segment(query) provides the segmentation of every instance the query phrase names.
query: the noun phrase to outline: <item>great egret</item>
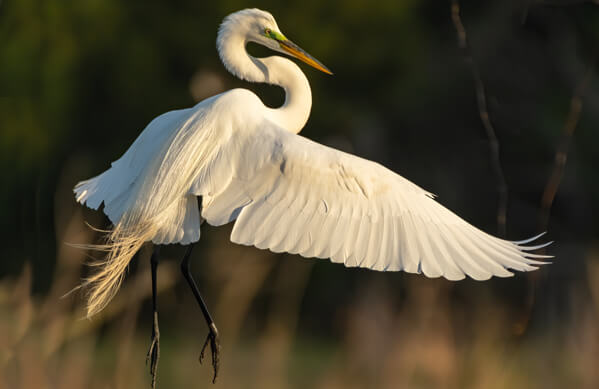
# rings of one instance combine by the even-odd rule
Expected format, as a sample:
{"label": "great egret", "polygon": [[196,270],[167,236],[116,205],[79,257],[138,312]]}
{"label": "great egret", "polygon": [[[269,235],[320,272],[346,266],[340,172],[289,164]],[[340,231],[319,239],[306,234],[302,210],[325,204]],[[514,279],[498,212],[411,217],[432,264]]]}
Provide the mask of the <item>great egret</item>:
{"label": "great egret", "polygon": [[[87,315],[92,316],[102,309],[116,293],[129,262],[144,242],[151,241],[157,245],[176,243],[190,245],[181,266],[207,321],[210,331],[202,350],[210,343],[215,380],[218,369],[218,332],[189,271],[189,256],[192,244],[200,239],[200,225],[205,220],[214,227],[235,221],[231,237],[232,242],[280,252],[296,253],[306,257],[330,258],[334,262],[378,270],[403,271],[456,280],[469,276],[476,280],[512,276],[511,270],[529,271],[544,263],[535,259],[549,257],[528,253],[545,245],[523,246],[539,237],[519,242],[506,241],[487,234],[469,224],[435,201],[433,195],[381,165],[322,145],[298,135],[308,119],[311,107],[311,90],[307,79],[295,63],[280,56],[254,58],[245,51],[247,42],[254,42],[299,59],[325,73],[332,74],[326,67],[284,36],[270,13],[256,9],[246,9],[227,16],[218,30],[217,44],[219,55],[228,70],[243,80],[278,85],[285,90],[285,103],[278,109],[267,108],[255,94],[245,89],[235,89],[207,99],[192,108],[168,112],[154,119],[121,157],[99,176],[79,183],[74,189],[77,201],[95,210],[104,203],[104,212],[114,225],[105,244],[99,247],[108,253],[97,272],[83,282],[89,289]],[[156,305],[156,272],[158,253],[157,247],[152,257],[154,325],[149,355],[154,385],[159,349],[158,319]]]}

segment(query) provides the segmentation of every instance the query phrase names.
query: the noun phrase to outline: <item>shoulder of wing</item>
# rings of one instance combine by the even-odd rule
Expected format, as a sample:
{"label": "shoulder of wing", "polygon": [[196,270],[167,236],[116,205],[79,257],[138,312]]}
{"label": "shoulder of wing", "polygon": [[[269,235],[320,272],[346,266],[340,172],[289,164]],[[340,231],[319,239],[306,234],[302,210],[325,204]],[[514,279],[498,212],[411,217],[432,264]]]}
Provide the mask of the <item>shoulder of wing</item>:
{"label": "shoulder of wing", "polygon": [[335,193],[349,193],[356,195],[365,200],[369,200],[381,195],[388,194],[399,190],[430,196],[432,195],[411,182],[392,171],[377,163],[318,143],[298,135],[289,133],[274,126],[265,125],[245,147],[246,158],[244,164],[240,165],[239,173],[247,173],[238,178],[249,179],[251,175],[256,174],[263,168],[274,167],[273,172],[277,172],[286,180],[302,180],[305,184],[319,186]]}

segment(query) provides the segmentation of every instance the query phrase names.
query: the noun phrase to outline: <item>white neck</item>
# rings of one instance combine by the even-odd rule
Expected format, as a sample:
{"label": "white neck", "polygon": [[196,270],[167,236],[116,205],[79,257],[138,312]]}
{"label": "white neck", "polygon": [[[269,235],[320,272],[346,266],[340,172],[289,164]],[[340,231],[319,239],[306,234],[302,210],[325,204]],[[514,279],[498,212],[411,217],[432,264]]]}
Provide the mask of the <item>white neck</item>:
{"label": "white neck", "polygon": [[285,90],[285,103],[275,110],[264,106],[267,118],[286,130],[295,133],[299,133],[306,123],[310,114],[311,104],[311,92],[308,80],[300,69],[294,62],[279,56],[273,56],[265,58],[255,58],[248,54],[245,47],[247,42],[245,37],[232,31],[221,31],[218,36],[217,45],[221,59],[228,70],[237,77],[252,82],[262,82],[280,86]]}

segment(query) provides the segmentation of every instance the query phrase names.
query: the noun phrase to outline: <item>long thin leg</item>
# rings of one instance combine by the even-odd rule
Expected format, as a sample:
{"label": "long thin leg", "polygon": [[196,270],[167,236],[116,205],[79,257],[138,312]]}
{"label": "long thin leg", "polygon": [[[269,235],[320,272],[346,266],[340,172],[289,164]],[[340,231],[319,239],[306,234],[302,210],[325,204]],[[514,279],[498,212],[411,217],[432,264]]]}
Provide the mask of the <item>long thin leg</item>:
{"label": "long thin leg", "polygon": [[156,385],[157,369],[160,353],[160,344],[159,346],[160,335],[158,322],[157,301],[157,288],[156,284],[157,276],[157,269],[159,261],[159,246],[156,245],[151,257],[152,293],[153,319],[153,323],[150,348],[149,349],[146,358],[146,364],[150,361],[150,373],[152,377],[152,381],[151,388],[155,389]]}
{"label": "long thin leg", "polygon": [[215,383],[218,375],[219,365],[219,354],[220,350],[219,335],[218,331],[205,303],[193,278],[190,271],[190,256],[193,248],[193,244],[188,247],[188,248],[181,262],[181,270],[191,289],[202,311],[209,329],[209,333],[202,348],[199,359],[201,364],[203,362],[204,352],[209,343],[210,346],[214,373],[212,382]]}

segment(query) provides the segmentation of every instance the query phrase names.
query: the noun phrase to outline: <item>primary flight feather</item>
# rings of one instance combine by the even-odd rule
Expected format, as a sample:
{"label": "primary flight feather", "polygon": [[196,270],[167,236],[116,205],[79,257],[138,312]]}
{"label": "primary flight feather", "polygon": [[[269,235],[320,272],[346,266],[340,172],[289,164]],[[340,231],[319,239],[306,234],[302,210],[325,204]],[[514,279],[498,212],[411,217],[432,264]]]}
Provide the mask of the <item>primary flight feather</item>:
{"label": "primary flight feather", "polygon": [[[308,119],[311,106],[311,92],[307,79],[295,63],[283,57],[253,58],[245,49],[247,42],[255,42],[279,52],[293,56],[326,73],[328,69],[285,37],[270,13],[256,9],[247,9],[228,16],[220,27],[217,40],[218,53],[228,70],[241,79],[277,85],[285,89],[285,103],[277,109],[267,108],[255,94],[245,89],[235,89],[202,101],[192,108],[165,113],[152,121],[120,159],[99,176],[79,183],[74,190],[77,201],[95,209],[104,203],[104,211],[114,225],[105,247],[107,257],[102,267],[83,284],[90,287],[87,315],[93,315],[103,308],[117,291],[129,261],[144,242],[189,244],[199,240],[202,220],[216,226],[235,221],[231,237],[233,242],[279,252],[297,253],[306,257],[330,258],[334,262],[380,270],[404,271],[455,280],[469,276],[478,280],[512,275],[511,270],[528,271],[543,263],[536,260],[547,257],[528,253],[545,245],[525,246],[531,241],[511,242],[494,237],[474,227],[435,201],[432,195],[406,179],[378,164],[322,145],[298,135]],[[200,212],[197,197],[202,199]]]}

